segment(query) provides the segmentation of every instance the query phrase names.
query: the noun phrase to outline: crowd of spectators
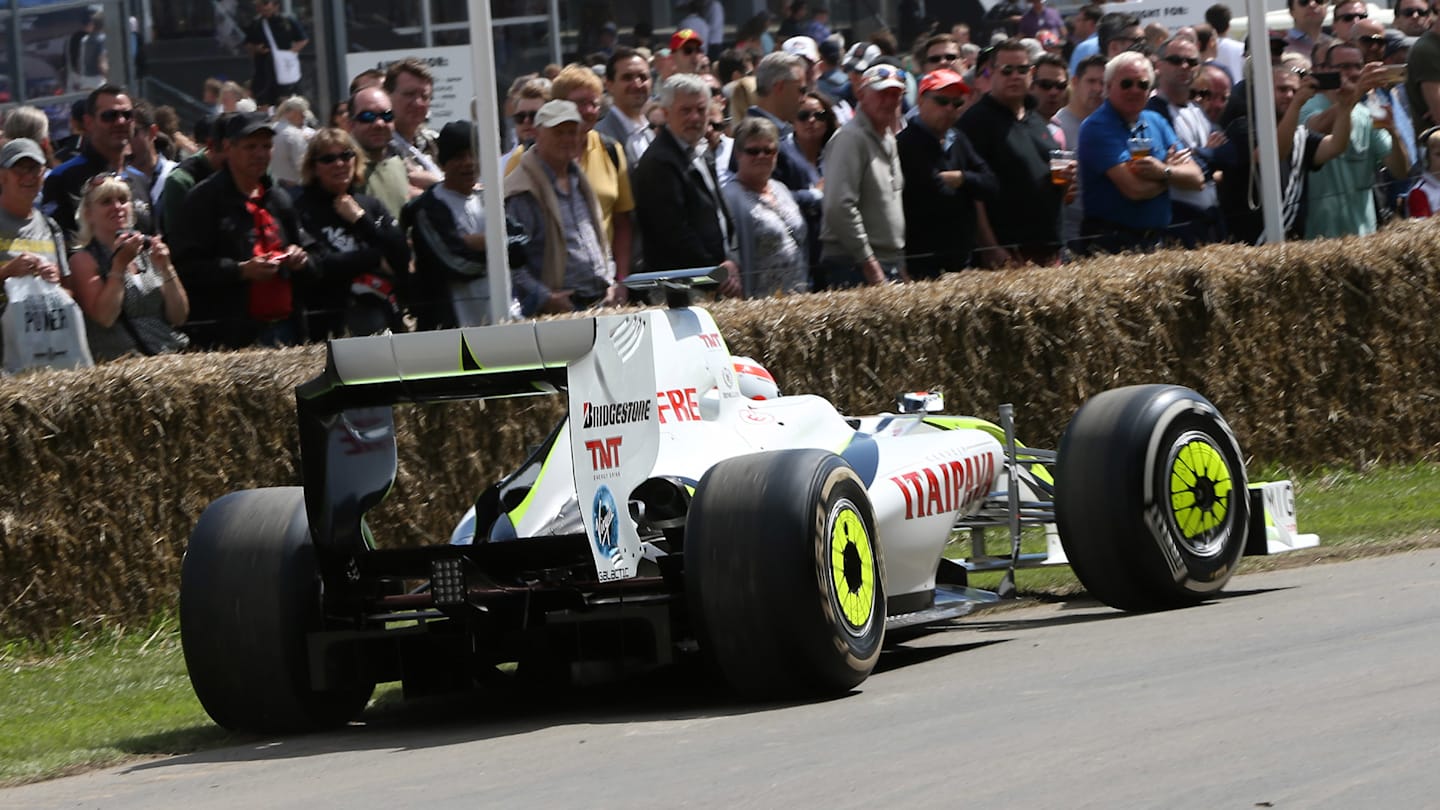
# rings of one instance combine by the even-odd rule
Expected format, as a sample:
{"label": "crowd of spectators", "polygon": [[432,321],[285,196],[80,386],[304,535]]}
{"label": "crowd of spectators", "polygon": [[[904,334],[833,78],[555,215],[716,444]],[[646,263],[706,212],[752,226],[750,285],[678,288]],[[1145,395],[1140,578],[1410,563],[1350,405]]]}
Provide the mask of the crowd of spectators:
{"label": "crowd of spectators", "polygon": [[1211,6],[1202,25],[1172,30],[1088,5],[1066,19],[1042,1],[997,3],[986,16],[982,42],[963,24],[939,33],[901,4],[907,50],[886,29],[853,44],[831,30],[823,0],[792,0],[782,21],[764,13],[738,26],[730,44],[717,0],[696,0],[673,36],[632,46],[608,25],[593,56],[514,81],[498,132],[463,121],[428,129],[434,81],[424,62],[414,58],[359,74],[323,122],[278,74],[270,50],[302,48],[305,35],[281,19],[255,43],[258,97],[232,83],[206,83],[213,112],[182,132],[175,114],[104,83],[74,109],[75,141],[51,144],[44,115],[28,107],[8,111],[0,179],[0,277],[34,274],[61,281],[84,311],[95,359],[197,348],[285,345],[343,335],[482,324],[489,316],[486,229],[475,143],[493,137],[503,146],[505,218],[515,317],[626,304],[623,277],[637,271],[719,265],[728,271],[719,296],[752,297],[936,278],[944,273],[1024,265],[1058,267],[1080,255],[1263,240],[1252,71],[1269,69],[1274,80],[1283,225],[1289,238],[1364,235],[1394,216],[1430,216],[1440,206],[1440,15],[1423,0],[1397,0],[1393,28],[1382,25],[1365,3],[1291,0],[1292,29],[1271,33],[1271,52],[1252,56],[1230,33],[1230,9]]}

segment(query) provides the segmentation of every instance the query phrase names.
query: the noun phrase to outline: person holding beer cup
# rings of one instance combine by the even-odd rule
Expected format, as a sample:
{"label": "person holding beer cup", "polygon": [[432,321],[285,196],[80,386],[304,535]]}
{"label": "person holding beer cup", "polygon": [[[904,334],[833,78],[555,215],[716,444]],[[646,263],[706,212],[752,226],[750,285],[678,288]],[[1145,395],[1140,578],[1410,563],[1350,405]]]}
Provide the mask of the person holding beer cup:
{"label": "person holding beer cup", "polygon": [[1136,52],[1124,52],[1110,59],[1105,68],[1105,101],[1080,127],[1078,141],[1080,181],[1085,216],[1081,229],[1080,247],[1088,253],[1154,249],[1160,245],[1171,220],[1171,188],[1195,190],[1204,186],[1203,172],[1177,140],[1176,134],[1163,116],[1145,107],[1156,78],[1150,59]]}

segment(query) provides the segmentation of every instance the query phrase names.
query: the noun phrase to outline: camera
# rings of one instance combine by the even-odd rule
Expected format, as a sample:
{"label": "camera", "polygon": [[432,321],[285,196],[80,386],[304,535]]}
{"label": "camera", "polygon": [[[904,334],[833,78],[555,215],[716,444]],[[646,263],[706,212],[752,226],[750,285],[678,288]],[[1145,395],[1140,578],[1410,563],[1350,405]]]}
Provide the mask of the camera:
{"label": "camera", "polygon": [[[151,236],[142,234],[141,252],[148,252],[152,247],[153,240]],[[140,233],[138,230],[132,228],[121,230],[117,235],[121,236],[133,233]]]}
{"label": "camera", "polygon": [[1312,71],[1310,75],[1316,80],[1316,88],[1321,91],[1332,90],[1338,90],[1341,86],[1341,75],[1337,72],[1328,72]]}

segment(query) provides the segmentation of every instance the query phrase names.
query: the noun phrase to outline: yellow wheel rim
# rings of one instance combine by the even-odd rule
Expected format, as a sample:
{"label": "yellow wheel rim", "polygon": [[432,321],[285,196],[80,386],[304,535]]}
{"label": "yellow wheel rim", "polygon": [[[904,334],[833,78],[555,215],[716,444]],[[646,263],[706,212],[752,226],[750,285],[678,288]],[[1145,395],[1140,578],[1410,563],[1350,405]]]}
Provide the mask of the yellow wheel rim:
{"label": "yellow wheel rim", "polygon": [[874,550],[863,520],[855,506],[848,501],[842,501],[833,508],[830,522],[831,578],[834,595],[850,632],[859,635],[867,629],[873,618],[875,590]]}
{"label": "yellow wheel rim", "polygon": [[1195,553],[1205,553],[1210,550],[1209,538],[1226,524],[1233,487],[1231,472],[1219,450],[1207,438],[1194,433],[1178,442],[1172,454],[1169,475],[1170,502],[1174,524]]}

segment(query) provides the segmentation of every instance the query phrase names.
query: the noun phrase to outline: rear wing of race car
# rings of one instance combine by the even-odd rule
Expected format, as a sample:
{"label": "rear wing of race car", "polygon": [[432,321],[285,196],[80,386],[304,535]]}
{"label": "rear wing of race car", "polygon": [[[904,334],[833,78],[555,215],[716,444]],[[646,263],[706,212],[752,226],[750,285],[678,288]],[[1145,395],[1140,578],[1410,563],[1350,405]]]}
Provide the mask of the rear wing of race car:
{"label": "rear wing of race car", "polygon": [[363,524],[363,514],[383,500],[393,486],[399,465],[392,405],[403,403],[496,398],[559,393],[567,384],[568,366],[593,352],[597,330],[596,319],[578,319],[339,339],[330,342],[325,371],[296,389],[303,482],[308,515],[315,540],[321,548],[363,548],[371,545]]}
{"label": "rear wing of race car", "polygon": [[[324,373],[296,388],[305,503],[316,547],[344,558],[374,546],[363,519],[392,489],[399,468],[393,408],[397,404],[565,393],[571,416],[571,453],[576,493],[600,581],[634,576],[641,554],[639,538],[624,509],[630,494],[653,470],[660,442],[655,411],[657,363],[728,366],[728,352],[709,313],[700,308],[630,311],[594,317],[331,340]],[[692,285],[715,282],[716,267],[635,275],[626,282],[634,289],[661,288],[675,306]]]}

